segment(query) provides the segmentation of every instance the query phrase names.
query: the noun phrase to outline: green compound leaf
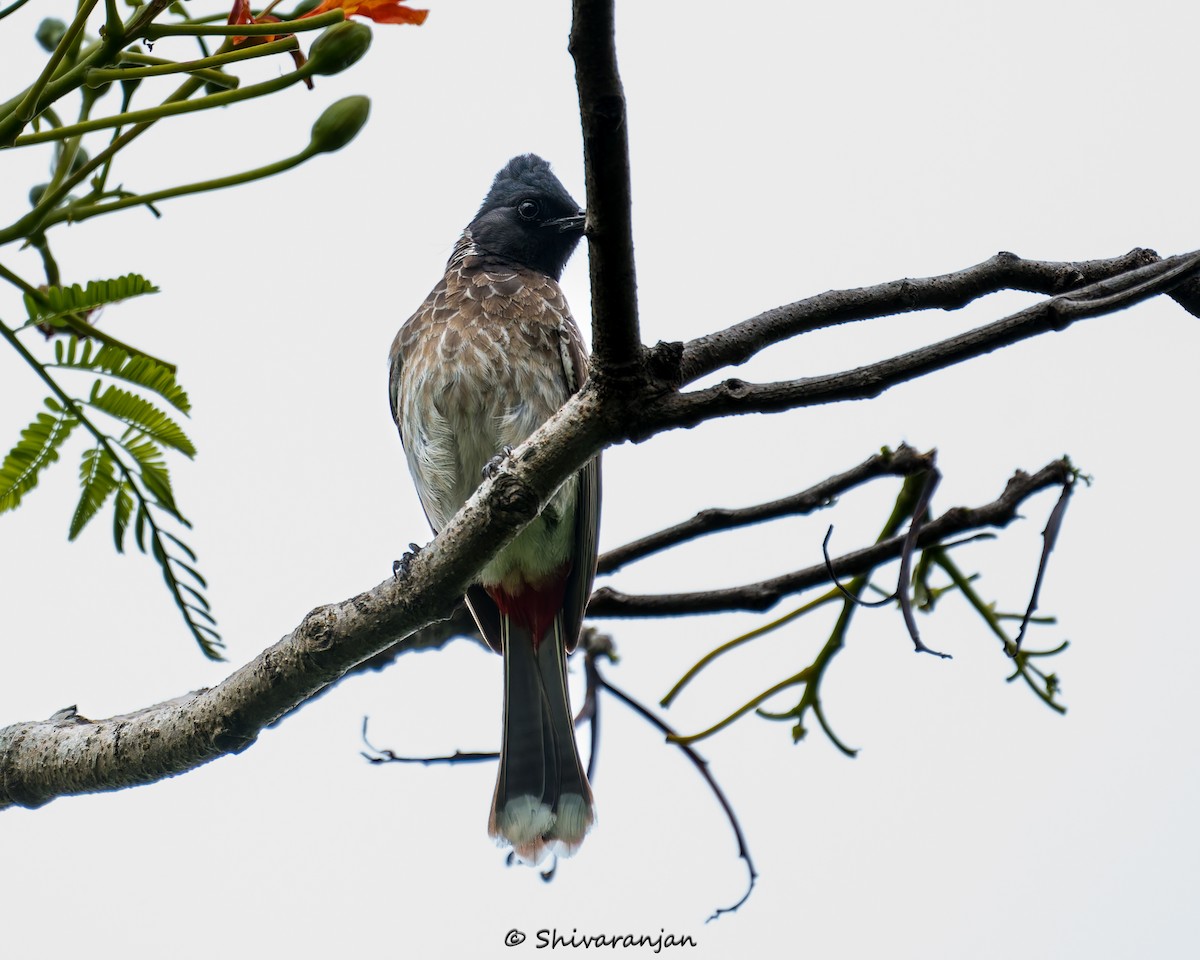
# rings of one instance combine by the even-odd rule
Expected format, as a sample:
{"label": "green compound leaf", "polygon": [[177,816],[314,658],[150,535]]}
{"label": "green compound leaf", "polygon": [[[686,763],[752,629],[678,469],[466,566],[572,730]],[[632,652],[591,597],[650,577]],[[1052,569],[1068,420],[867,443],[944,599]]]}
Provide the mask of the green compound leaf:
{"label": "green compound leaf", "polygon": [[101,444],[83,453],[80,470],[81,496],[71,521],[68,537],[74,541],[99,511],[110,496],[117,490],[118,484],[115,474],[115,466],[111,457]]}
{"label": "green compound leaf", "polygon": [[[216,621],[209,612],[210,606],[200,591],[207,588],[207,582],[195,568],[169,553],[170,546],[175,545],[190,557],[194,557],[194,552],[176,536],[156,526],[149,520],[151,542],[150,552],[159,564],[165,581],[194,638],[205,655],[214,660],[224,659],[221,651],[224,645],[220,635],[215,628]],[[186,582],[184,574],[192,579],[195,586]]]}
{"label": "green compound leaf", "polygon": [[[72,541],[111,503],[113,540],[116,550],[123,554],[131,525],[138,548],[153,557],[188,628],[206,657],[222,659],[223,642],[205,595],[209,585],[198,569],[196,553],[175,533],[163,528],[166,517],[190,528],[175,501],[165,455],[168,448],[193,458],[196,449],[178,422],[144,396],[96,378],[86,399],[72,398],[62,391],[45,401],[46,412],[39,412],[0,466],[0,512],[18,507],[23,496],[35,487],[42,471],[60,457],[61,446],[79,424],[91,435],[93,444],[81,456],[79,477],[81,491],[68,530]],[[169,367],[103,337],[100,342],[73,336],[55,342],[55,362],[44,364],[29,359],[57,390],[47,368],[70,369],[120,381],[158,396],[186,416],[191,403]],[[132,275],[112,281],[51,290],[26,298],[31,319],[78,328],[79,314],[99,305],[155,290],[144,278]],[[91,415],[89,408],[99,410],[122,424],[119,437]]]}
{"label": "green compound leaf", "polygon": [[52,365],[63,368],[96,372],[134,384],[157,394],[177,409],[186,414],[190,413],[191,405],[187,394],[178,383],[171,369],[143,355],[132,355],[127,351],[111,344],[96,345],[93,341],[72,335],[65,344],[61,339],[55,343],[56,362]]}
{"label": "green compound leaf", "polygon": [[27,313],[31,322],[60,326],[63,318],[69,315],[84,314],[99,307],[121,301],[136,296],[158,292],[158,288],[139,274],[131,273],[124,276],[108,280],[90,281],[85,288],[77,284],[69,286],[50,286],[41,291],[41,299],[25,293],[24,300]]}
{"label": "green compound leaf", "polygon": [[117,488],[114,503],[113,534],[115,547],[118,553],[124,553],[124,540],[134,506],[134,500],[130,492],[130,484],[122,479]]}
{"label": "green compound leaf", "polygon": [[[160,447],[151,439],[134,431],[129,431],[118,443],[135,459],[139,477],[149,494],[155,498],[156,504],[185,525],[189,525],[176,506],[168,470]],[[144,533],[146,504],[140,502],[135,529],[137,542],[140,550],[146,552]]]}
{"label": "green compound leaf", "polygon": [[22,497],[36,486],[42,470],[58,459],[58,449],[79,422],[73,414],[65,409],[55,400],[49,398],[44,402],[50,413],[41,412],[21,434],[18,442],[9,452],[0,466],[0,512],[15,509],[20,503]]}
{"label": "green compound leaf", "polygon": [[87,403],[130,425],[160,444],[177,450],[189,457],[195,457],[195,447],[180,426],[163,411],[142,397],[121,388],[110,385],[100,394],[101,381],[96,380]]}

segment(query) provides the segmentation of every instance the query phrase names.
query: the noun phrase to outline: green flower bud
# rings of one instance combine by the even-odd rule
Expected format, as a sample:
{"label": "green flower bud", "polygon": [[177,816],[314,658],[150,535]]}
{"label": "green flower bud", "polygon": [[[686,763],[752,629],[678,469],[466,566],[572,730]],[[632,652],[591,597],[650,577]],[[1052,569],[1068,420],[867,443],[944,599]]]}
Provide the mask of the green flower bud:
{"label": "green flower bud", "polygon": [[67,27],[64,21],[56,18],[45,18],[40,23],[35,33],[35,38],[46,52],[53,52],[66,33]]}
{"label": "green flower bud", "polygon": [[329,106],[316,121],[312,128],[310,145],[314,152],[331,152],[336,151],[347,145],[358,133],[366,122],[369,114],[370,102],[366,96],[354,95],[342,99]]}
{"label": "green flower bud", "polygon": [[371,42],[371,30],[364,24],[354,21],[344,21],[330,27],[321,34],[312,45],[309,51],[308,68],[314,73],[320,75],[331,75],[341,72],[359,60],[366,52]]}
{"label": "green flower bud", "polygon": [[42,183],[31,187],[29,191],[28,197],[31,207],[36,206],[40,201],[49,187],[49,183]]}
{"label": "green flower bud", "polygon": [[291,13],[282,17],[286,21],[298,19],[315,9],[320,5],[321,0],[302,0]]}

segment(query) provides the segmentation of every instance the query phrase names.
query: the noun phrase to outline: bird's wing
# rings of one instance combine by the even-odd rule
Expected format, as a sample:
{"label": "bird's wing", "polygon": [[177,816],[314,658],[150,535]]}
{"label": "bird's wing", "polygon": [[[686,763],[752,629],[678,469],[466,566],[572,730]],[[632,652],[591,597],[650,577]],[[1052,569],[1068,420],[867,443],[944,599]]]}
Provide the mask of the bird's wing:
{"label": "bird's wing", "polygon": [[392,343],[389,354],[389,400],[392,417],[400,434],[401,444],[404,442],[399,406],[398,396],[403,366],[403,360],[400,341],[400,333],[398,332]]}
{"label": "bird's wing", "polygon": [[430,293],[415,313],[402,325],[392,342],[389,353],[389,400],[392,416],[400,435],[401,443],[405,443],[403,431],[399,394],[404,362],[404,343],[411,338],[411,330],[424,325],[445,310],[446,291],[447,285],[444,276]]}
{"label": "bird's wing", "polygon": [[[594,583],[598,553],[598,536],[601,494],[600,458],[599,453],[579,470],[576,499],[574,555],[572,569],[567,582],[564,603],[564,634],[569,652],[576,646]],[[564,367],[571,394],[577,393],[588,377],[588,355],[583,339],[560,294],[561,316],[560,334],[562,338]]]}

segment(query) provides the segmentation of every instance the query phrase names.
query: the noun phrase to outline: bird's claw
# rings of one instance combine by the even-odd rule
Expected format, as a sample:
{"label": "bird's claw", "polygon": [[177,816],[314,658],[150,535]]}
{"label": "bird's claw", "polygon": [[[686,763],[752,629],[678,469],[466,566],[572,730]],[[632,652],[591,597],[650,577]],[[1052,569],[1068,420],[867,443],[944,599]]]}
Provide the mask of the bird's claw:
{"label": "bird's claw", "polygon": [[401,558],[393,562],[393,575],[394,579],[398,579],[402,576],[408,576],[412,561],[422,549],[417,543],[409,543],[409,550],[405,552]]}
{"label": "bird's claw", "polygon": [[505,445],[500,452],[488,461],[484,466],[482,470],[482,474],[485,479],[494,479],[500,472],[505,461],[512,457],[513,447],[510,445]]}

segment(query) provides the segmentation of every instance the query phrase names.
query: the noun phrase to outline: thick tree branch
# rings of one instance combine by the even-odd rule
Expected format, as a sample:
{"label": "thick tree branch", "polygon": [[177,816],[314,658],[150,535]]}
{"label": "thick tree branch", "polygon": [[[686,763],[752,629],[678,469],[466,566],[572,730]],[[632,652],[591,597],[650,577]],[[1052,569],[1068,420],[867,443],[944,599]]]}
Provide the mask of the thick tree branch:
{"label": "thick tree branch", "polygon": [[644,424],[650,434],[667,427],[689,427],[716,416],[779,411],[834,402],[875,397],[891,387],[1044,333],[1062,331],[1081,319],[1115,312],[1167,291],[1193,278],[1200,265],[1200,253],[1193,252],[1143,266],[1042,302],[1004,318],[922,348],[845,372],[772,383],[753,384],[737,379],[727,380],[710,388],[664,396],[645,408]]}
{"label": "thick tree branch", "polygon": [[[698,592],[655,595],[630,595],[608,588],[601,588],[594,593],[588,609],[589,617],[616,618],[669,616],[742,610],[765,611],[786,596],[829,582],[829,567],[823,561],[806,568],[763,581],[735,587]],[[923,525],[917,538],[916,548],[931,546],[968,532],[987,527],[1002,528],[1017,518],[1020,505],[1032,495],[1047,487],[1065,485],[1074,474],[1071,464],[1064,459],[1050,463],[1033,475],[1019,471],[1011,478],[1002,494],[992,502],[976,508],[956,507]],[[908,534],[901,534],[842,556],[831,563],[837,577],[851,577],[865,573],[902,555]]]}
{"label": "thick tree branch", "polygon": [[[739,403],[736,382],[678,397],[660,382],[633,377],[620,380],[620,389],[601,388],[592,380],[506,462],[505,470],[484,485],[399,580],[389,580],[356,598],[312,611],[292,633],[216,686],[122,716],[93,722],[70,710],[46,721],[16,724],[0,731],[0,806],[38,806],[60,796],[115,789],[172,776],[252,744],[259,731],[336,681],[348,671],[426,625],[450,615],[477,571],[533,517],[565,478],[603,447],[728,413],[784,408],[878,393],[886,387],[1041,332],[1060,329],[1082,317],[1112,311],[1177,286],[1192,274],[1200,257],[1190,255],[1140,267],[942,343],[848,373],[778,385],[778,393],[763,400],[771,385],[753,389],[755,405]],[[632,598],[607,589],[598,592],[589,611],[593,616],[646,616],[771,607],[780,597],[826,580],[824,564],[771,580],[712,593]],[[925,546],[982,526],[1003,526],[1013,518],[1016,504],[1039,488],[1063,483],[1070,466],[1061,461],[1030,477],[1018,473],[1003,497],[985,508],[953,510],[924,527],[918,546]],[[839,576],[852,576],[896,557],[903,549],[903,536],[842,557],[834,565]]]}
{"label": "thick tree branch", "polygon": [[[1066,264],[1035,263],[1004,254],[958,274],[820,295],[685,344],[662,345],[646,353],[639,342],[625,101],[616,65],[612,0],[576,0],[571,40],[583,122],[595,336],[595,376],[560,412],[516,450],[497,477],[485,483],[399,579],[389,579],[363,595],[312,611],[291,633],[217,685],[121,716],[92,722],[70,708],[43,722],[21,723],[0,730],[0,806],[38,806],[60,796],[115,789],[165,778],[250,746],[261,730],[374,656],[387,658],[396,641],[452,614],[478,570],[532,518],[569,475],[606,446],[731,413],[774,410],[876,395],[890,386],[1041,333],[1169,291],[1188,309],[1200,315],[1200,285],[1193,276],[1200,257],[1191,255],[1158,262],[1155,253],[1138,250],[1116,260]],[[933,307],[952,308],[1006,287],[1056,294],[1050,301],[938,344],[841,374],[773,384],[750,385],[735,381],[679,395],[678,386],[750,357],[775,342],[832,324]],[[783,596],[827,580],[821,564],[761,583],[707,593],[631,598],[609,590],[599,590],[589,611],[594,616],[646,616],[734,609],[766,609]],[[916,544],[922,547],[983,526],[1005,526],[1023,499],[1046,486],[1064,483],[1072,468],[1063,460],[1031,476],[1018,473],[1000,499],[982,508],[953,510],[925,525]],[[838,576],[862,574],[902,554],[905,537],[897,536],[833,562]],[[400,648],[441,641],[464,626],[461,620],[423,633]],[[640,545],[641,554],[704,532],[694,526],[667,532],[658,545]],[[750,511],[706,520],[714,531],[752,521]],[[811,508],[794,499],[764,506],[760,515]]]}
{"label": "thick tree branch", "polygon": [[[601,444],[595,424],[600,420],[595,391],[586,390],[516,451],[500,476],[484,484],[441,534],[413,560],[406,575],[341,603],[314,609],[294,631],[214,688],[196,691],[125,715],[92,722],[71,708],[41,722],[18,723],[0,731],[0,809],[13,805],[36,807],[62,796],[117,789],[164,779],[250,746],[262,729],[332,684],[357,665],[393,646],[395,641],[452,612],[475,572],[531,518],[561,481]],[[659,597],[627,597],[610,590],[598,590],[589,613],[595,616],[646,616],[734,609],[766,609],[779,598],[827,579],[824,564],[758,584],[710,593]],[[1071,468],[1065,461],[1051,464],[1035,475],[1016,474],[999,500],[976,509],[956,508],[925,526],[919,547],[983,526],[1002,526],[1012,520],[1021,501],[1045,486],[1061,483]],[[896,537],[833,562],[838,575],[851,576],[897,557],[903,548],[904,537]],[[462,630],[461,620],[434,629],[433,643]]]}
{"label": "thick tree branch", "polygon": [[[602,573],[612,573],[633,562],[708,534],[730,530],[787,516],[803,515],[833,504],[838,496],[866,482],[886,476],[907,476],[929,468],[929,455],[919,453],[905,443],[894,451],[886,450],[869,458],[859,465],[790,496],[766,503],[736,509],[716,508],[703,511],[690,519],[604,553],[599,557],[598,570]],[[354,667],[352,673],[386,669],[405,653],[439,649],[452,639],[463,636],[483,643],[476,625],[464,603],[460,603],[450,618],[429,624],[403,640],[390,646]],[[322,695],[328,688],[311,699]]]}
{"label": "thick tree branch", "polygon": [[[1026,260],[1004,251],[977,265],[947,274],[926,278],[897,280],[869,287],[830,291],[767,311],[752,318],[684,344],[680,366],[681,383],[686,384],[725,367],[743,364],[768,345],[812,331],[851,322],[931,309],[954,310],[990,294],[1010,289],[1056,296],[1162,262],[1153,250],[1137,248],[1120,257],[1072,262],[1053,262]],[[1191,314],[1200,317],[1200,280],[1190,278],[1171,291],[1172,297]],[[1184,258],[1174,257],[1167,262],[1174,263]]]}
{"label": "thick tree branch", "polygon": [[[894,385],[1045,332],[1060,330],[1085,317],[1109,313],[1165,291],[1200,317],[1199,255],[1191,254],[1160,261],[1152,251],[1135,250],[1121,258],[1060,264],[1026,261],[1007,253],[955,274],[827,293],[775,310],[690,342],[643,350],[639,332],[632,234],[626,105],[616,63],[613,0],[575,0],[570,47],[575,63],[583,129],[593,307],[595,377],[560,412],[515,451],[398,579],[390,578],[362,595],[311,611],[293,631],[216,685],[120,716],[92,722],[71,707],[45,721],[19,723],[0,730],[0,807],[38,807],[58,797],[144,784],[181,773],[252,744],[260,731],[362,664],[380,664],[401,650],[439,643],[466,627],[455,609],[480,568],[512,539],[571,474],[605,446],[735,413],[764,412],[876,395]],[[748,359],[774,343],[834,324],[931,308],[954,309],[1003,288],[1050,294],[1052,299],[962,335],[855,370],[774,384],[747,384],[737,380],[680,395],[678,387]],[[701,593],[640,597],[600,589],[588,612],[603,617],[660,616],[729,610],[764,610],[784,596],[829,581],[825,564],[754,584]],[[915,541],[919,549],[983,527],[1005,527],[1025,500],[1044,487],[1067,484],[1074,471],[1064,459],[1032,475],[1017,473],[997,501],[978,508],[955,508],[924,525]],[[863,480],[845,474],[794,498],[695,520],[635,545],[611,567],[708,532],[811,509]],[[842,557],[831,564],[836,576],[862,576],[905,552],[902,534]],[[428,627],[452,614],[460,619]]]}
{"label": "thick tree branch", "polygon": [[639,329],[631,217],[631,192],[625,96],[617,68],[613,0],[575,0],[569,49],[575,63],[583,137],[592,300],[593,370],[602,377],[622,378],[640,373],[642,350]]}
{"label": "thick tree branch", "polygon": [[45,721],[19,723],[0,730],[0,809],[12,806],[38,807],[57,797],[117,789],[164,779],[250,746],[262,729],[342,676],[348,670],[426,624],[449,616],[479,569],[533,517],[565,479],[601,446],[595,390],[585,390],[515,451],[499,475],[485,482],[433,542],[415,557],[405,573],[351,599],[312,610],[295,630],[216,686],[117,717],[92,722],[71,708]]}

